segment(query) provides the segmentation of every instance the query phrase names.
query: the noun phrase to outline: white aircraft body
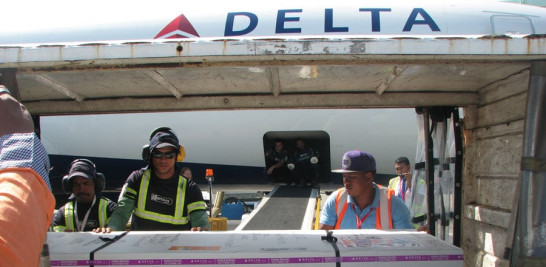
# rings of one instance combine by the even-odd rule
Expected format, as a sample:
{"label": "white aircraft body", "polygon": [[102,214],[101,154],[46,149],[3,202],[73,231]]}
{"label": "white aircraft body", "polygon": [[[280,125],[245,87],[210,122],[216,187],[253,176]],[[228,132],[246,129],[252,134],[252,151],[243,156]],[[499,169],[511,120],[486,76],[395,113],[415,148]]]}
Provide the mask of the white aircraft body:
{"label": "white aircraft body", "polygon": [[38,44],[76,42],[129,41],[160,39],[201,38],[304,38],[313,37],[346,38],[360,37],[451,36],[479,36],[495,34],[546,34],[545,8],[496,1],[448,0],[422,0],[408,1],[398,0],[376,1],[298,1],[289,0],[267,1],[253,1],[249,0],[193,2],[172,0],[161,0],[145,3],[128,0],[80,2],[61,0],[53,3],[41,1],[10,1],[3,6],[2,24],[0,28],[0,45],[15,44]]}
{"label": "white aircraft body", "polygon": [[[284,141],[286,149],[293,150],[296,137],[308,138],[309,143],[316,146],[325,140],[316,140],[316,133],[325,132],[329,139],[329,151],[321,151],[321,157],[328,168],[340,168],[342,154],[350,150],[359,149],[370,153],[376,157],[378,173],[388,174],[393,173],[394,160],[401,155],[412,159],[415,155],[417,136],[417,115],[413,109],[348,109],[320,110],[302,109],[300,110],[272,110],[206,111],[96,115],[53,116],[41,118],[42,140],[49,154],[53,157],[64,156],[69,160],[76,156],[92,158],[107,158],[111,162],[119,159],[134,160],[133,167],[145,166],[141,156],[142,146],[148,143],[149,133],[154,129],[161,126],[171,127],[177,134],[186,151],[186,157],[182,165],[195,167],[194,175],[204,181],[204,168],[212,168],[215,172],[217,181],[230,183],[247,182],[263,183],[267,181],[263,168],[265,164],[264,153],[264,136],[269,133],[281,132],[280,139]],[[222,174],[220,165],[229,165],[244,171]],[[245,169],[253,169],[252,175],[259,177],[247,177]],[[111,177],[117,180],[123,180],[127,177]]]}
{"label": "white aircraft body", "polygon": [[[393,0],[385,1],[227,1],[191,2],[178,0],[145,2],[119,0],[83,2],[71,1],[10,1],[3,5],[2,24],[0,28],[0,46],[34,46],[67,43],[122,43],[171,39],[176,40],[214,39],[323,38],[458,37],[472,37],[488,35],[513,35],[546,34],[546,8],[493,1],[430,1],[426,0],[404,1]],[[264,135],[269,132],[281,132],[324,131],[329,137],[328,159],[331,168],[337,168],[343,152],[358,148],[376,155],[379,173],[393,173],[393,161],[400,156],[414,157],[417,137],[416,115],[413,109],[365,110],[346,110],[289,110],[215,111],[139,114],[43,117],[41,125],[43,140],[49,153],[54,156],[106,158],[140,160],[141,146],[148,142],[148,135],[155,127],[168,126],[180,135],[181,142],[187,149],[186,163],[192,164],[242,166],[260,168],[264,166]],[[242,176],[232,175],[232,181]],[[127,177],[115,177],[121,181]],[[57,170],[61,174],[66,170]]]}

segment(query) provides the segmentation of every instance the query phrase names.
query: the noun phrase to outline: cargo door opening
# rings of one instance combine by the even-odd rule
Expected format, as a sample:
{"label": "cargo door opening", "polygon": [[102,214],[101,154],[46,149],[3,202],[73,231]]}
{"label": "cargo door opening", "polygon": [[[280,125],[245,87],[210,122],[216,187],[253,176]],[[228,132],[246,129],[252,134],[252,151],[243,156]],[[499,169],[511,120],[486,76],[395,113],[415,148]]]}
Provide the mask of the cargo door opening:
{"label": "cargo door opening", "polygon": [[[298,186],[309,185],[313,185],[315,180],[317,184],[331,182],[331,177],[330,172],[331,168],[330,151],[330,137],[328,133],[324,131],[271,131],[264,134],[263,139],[264,157],[266,169],[265,170],[270,183],[279,183],[290,184]],[[272,166],[279,162],[279,156],[278,152],[276,161],[271,155],[275,149],[276,143],[282,143],[282,149],[286,154],[285,163],[281,166],[275,169],[270,173],[267,172]],[[305,154],[298,147],[297,142],[303,142],[309,153]],[[317,158],[315,164],[312,158]]]}

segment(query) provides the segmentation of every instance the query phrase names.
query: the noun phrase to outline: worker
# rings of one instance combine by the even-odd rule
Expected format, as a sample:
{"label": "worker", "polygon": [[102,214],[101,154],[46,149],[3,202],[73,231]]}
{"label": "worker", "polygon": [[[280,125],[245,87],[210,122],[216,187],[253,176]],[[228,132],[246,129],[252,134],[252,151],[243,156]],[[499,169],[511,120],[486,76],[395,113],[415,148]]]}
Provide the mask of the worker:
{"label": "worker", "polygon": [[161,127],[151,132],[149,145],[144,146],[142,156],[148,164],[145,168],[137,170],[130,174],[120,194],[118,205],[111,218],[107,228],[97,228],[94,232],[106,232],[124,230],[129,218],[132,214],[131,230],[184,230],[201,231],[210,229],[210,225],[206,211],[207,207],[200,190],[198,186],[183,176],[175,163],[183,160],[185,156],[184,148],[179,144],[179,140],[174,131],[167,127]]}
{"label": "worker", "polygon": [[[388,188],[393,190],[396,196],[402,199],[410,211],[411,220],[415,228],[419,231],[424,231],[428,230],[427,223],[426,186],[425,181],[418,177],[413,178],[411,171],[410,163],[408,157],[399,157],[394,164],[397,176],[390,179],[389,182]],[[413,188],[413,181],[415,181],[416,186]]]}
{"label": "worker", "polygon": [[188,167],[183,167],[181,170],[181,174],[186,178],[190,180],[192,180],[192,172],[190,168]]}
{"label": "worker", "polygon": [[55,206],[55,199],[51,191],[49,180],[49,174],[50,164],[47,153],[38,137],[34,132],[34,126],[31,115],[24,106],[11,96],[6,86],[0,85],[0,236],[0,266],[38,266],[42,247],[46,238],[46,233],[51,223]]}
{"label": "worker", "polygon": [[318,164],[320,156],[318,150],[308,146],[306,142],[303,138],[296,138],[296,150],[292,155],[289,160],[288,169],[291,170],[293,178],[292,179],[297,182],[297,187],[302,187],[310,183],[315,188],[318,184]]}
{"label": "worker", "polygon": [[76,232],[91,231],[100,227],[106,227],[109,219],[117,206],[115,202],[105,197],[101,196],[101,192],[105,189],[105,179],[103,174],[97,172],[95,164],[91,161],[87,159],[76,159],[70,165],[68,175],[64,176],[62,180],[62,187],[65,193],[70,194],[69,201],[58,210],[55,215],[53,220],[52,227],[55,232]]}
{"label": "worker", "polygon": [[289,187],[292,182],[288,171],[286,163],[288,158],[288,154],[284,147],[284,143],[280,140],[275,140],[274,146],[265,152],[266,168],[266,172],[268,176],[270,182],[273,183],[280,181],[285,181]]}
{"label": "worker", "polygon": [[328,230],[335,229],[414,229],[410,221],[410,214],[408,209],[400,198],[393,197],[394,192],[378,185],[373,182],[374,176],[376,172],[376,165],[374,157],[368,153],[357,150],[345,152],[342,159],[342,168],[331,171],[337,173],[343,173],[343,181],[344,187],[339,189],[330,195],[326,201],[320,217],[320,222],[319,229],[324,229]]}

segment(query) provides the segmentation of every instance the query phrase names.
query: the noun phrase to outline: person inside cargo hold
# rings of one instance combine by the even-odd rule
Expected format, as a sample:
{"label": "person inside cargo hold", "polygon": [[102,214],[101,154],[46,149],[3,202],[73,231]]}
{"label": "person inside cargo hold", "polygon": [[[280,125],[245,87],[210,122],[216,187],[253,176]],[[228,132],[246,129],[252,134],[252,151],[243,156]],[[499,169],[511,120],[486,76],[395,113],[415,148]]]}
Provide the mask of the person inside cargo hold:
{"label": "person inside cargo hold", "polygon": [[371,154],[357,150],[346,152],[342,159],[342,168],[331,171],[337,173],[342,173],[344,186],[330,195],[326,201],[320,217],[320,222],[319,229],[323,230],[342,229],[414,229],[410,219],[410,212],[400,198],[394,196],[394,192],[373,182],[374,176],[376,172],[376,163],[374,158]]}
{"label": "person inside cargo hold", "polygon": [[104,189],[105,185],[105,176],[101,173],[97,172],[95,164],[91,161],[87,159],[76,159],[70,164],[68,175],[64,176],[62,180],[62,187],[65,193],[70,194],[69,201],[56,212],[51,226],[55,232],[76,232],[91,231],[100,227],[106,227],[109,219],[117,206],[115,202],[101,195],[101,193]]}
{"label": "person inside cargo hold", "polygon": [[121,191],[117,209],[114,211],[107,228],[95,228],[95,232],[107,232],[124,230],[129,219],[132,215],[131,229],[151,231],[156,230],[185,230],[198,231],[209,230],[210,225],[206,211],[207,207],[201,192],[197,184],[181,175],[180,169],[176,166],[176,162],[181,162],[185,156],[184,148],[179,144],[179,140],[174,131],[167,127],[161,127],[151,132],[149,145],[144,146],[142,153],[143,158],[149,165],[131,173]]}
{"label": "person inside cargo hold", "polygon": [[271,183],[274,183],[280,181],[285,181],[289,186],[291,183],[289,176],[289,172],[286,164],[288,156],[287,152],[284,148],[284,143],[280,140],[276,140],[273,147],[266,151],[265,155],[266,163],[266,172],[268,176]]}
{"label": "person inside cargo hold", "polygon": [[288,167],[291,171],[292,179],[297,183],[296,186],[298,187],[302,187],[309,184],[314,187],[318,185],[318,164],[320,155],[317,150],[308,146],[306,142],[303,138],[298,138],[296,141],[296,150],[289,159]]}

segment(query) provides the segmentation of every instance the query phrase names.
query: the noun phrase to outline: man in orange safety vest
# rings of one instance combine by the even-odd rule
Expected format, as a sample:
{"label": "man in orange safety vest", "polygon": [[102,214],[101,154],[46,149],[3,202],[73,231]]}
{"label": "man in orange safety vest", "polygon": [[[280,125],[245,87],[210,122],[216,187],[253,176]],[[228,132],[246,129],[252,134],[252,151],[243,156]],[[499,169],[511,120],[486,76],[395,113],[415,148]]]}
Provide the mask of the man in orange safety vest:
{"label": "man in orange safety vest", "polygon": [[320,222],[319,229],[324,229],[328,230],[335,229],[414,229],[410,219],[410,212],[401,199],[393,196],[395,192],[372,182],[376,171],[376,165],[374,157],[368,153],[357,150],[346,152],[342,159],[342,168],[331,172],[343,173],[343,181],[344,187],[331,194],[326,201],[320,217]]}

